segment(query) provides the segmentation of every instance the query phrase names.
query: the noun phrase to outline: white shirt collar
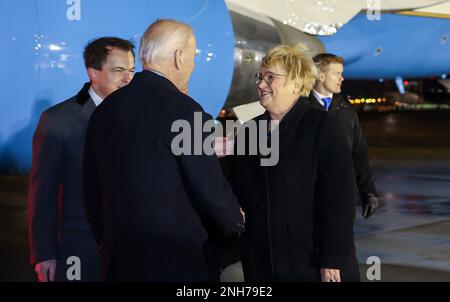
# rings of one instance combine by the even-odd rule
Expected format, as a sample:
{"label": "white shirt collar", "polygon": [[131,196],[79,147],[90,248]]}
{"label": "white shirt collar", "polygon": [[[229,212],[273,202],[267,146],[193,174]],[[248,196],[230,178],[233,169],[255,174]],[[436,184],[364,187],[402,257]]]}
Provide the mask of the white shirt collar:
{"label": "white shirt collar", "polygon": [[333,94],[327,95],[323,95],[319,93],[319,92],[314,89],[313,90],[313,94],[315,97],[319,102],[322,106],[324,106],[324,102],[321,100],[324,98],[330,97],[331,99],[333,98]]}
{"label": "white shirt collar", "polygon": [[98,105],[99,107],[100,103],[104,100],[101,97],[96,94],[92,87],[93,86],[91,86],[88,91],[89,94],[97,107]]}

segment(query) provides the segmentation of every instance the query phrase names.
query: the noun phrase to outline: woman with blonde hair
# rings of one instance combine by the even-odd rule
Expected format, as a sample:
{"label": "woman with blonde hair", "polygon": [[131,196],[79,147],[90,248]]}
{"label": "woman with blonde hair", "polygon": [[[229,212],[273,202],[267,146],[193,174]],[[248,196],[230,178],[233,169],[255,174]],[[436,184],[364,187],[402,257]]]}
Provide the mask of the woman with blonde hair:
{"label": "woman with blonde hair", "polygon": [[[236,155],[228,157],[231,169],[231,183],[246,216],[246,229],[242,237],[242,262],[245,281],[359,281],[358,265],[356,261],[353,234],[354,205],[353,192],[355,184],[350,153],[343,133],[336,118],[324,111],[309,106],[302,98],[308,96],[316,80],[317,70],[310,56],[298,46],[281,45],[271,49],[263,59],[256,80],[260,101],[266,112],[253,120],[259,123],[267,121],[271,130],[260,136],[260,127],[256,137],[266,139],[279,152],[277,164],[270,166],[261,166],[261,160],[264,156],[258,147],[258,155]],[[245,150],[251,149],[252,137],[245,135]],[[248,131],[245,123],[239,131]],[[235,148],[240,149],[239,143],[237,139]]]}

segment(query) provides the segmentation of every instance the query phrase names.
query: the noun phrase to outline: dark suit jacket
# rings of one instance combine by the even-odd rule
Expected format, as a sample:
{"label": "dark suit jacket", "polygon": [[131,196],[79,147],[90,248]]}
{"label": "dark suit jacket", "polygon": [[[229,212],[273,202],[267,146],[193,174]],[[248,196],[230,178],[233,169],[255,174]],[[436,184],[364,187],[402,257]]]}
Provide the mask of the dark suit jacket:
{"label": "dark suit jacket", "polygon": [[130,281],[205,281],[207,277],[202,247],[207,235],[201,219],[207,216],[229,231],[238,231],[241,220],[239,205],[223,175],[216,157],[203,155],[193,156],[186,155],[176,156],[171,151],[172,139],[179,134],[171,132],[172,123],[177,120],[185,120],[194,129],[194,112],[199,112],[204,120],[210,118],[194,100],[180,92],[170,81],[149,71],[136,74],[130,84],[110,95],[94,112],[87,131],[83,178],[86,211],[97,241],[102,247],[102,271],[104,279]]}
{"label": "dark suit jacket", "polygon": [[29,200],[28,212],[29,216],[29,235],[30,261],[32,265],[48,259],[59,259],[57,274],[57,280],[64,280],[67,257],[78,256],[82,262],[81,275],[82,281],[95,281],[99,279],[99,258],[94,239],[91,233],[82,204],[81,191],[81,178],[85,133],[90,116],[95,108],[95,104],[89,95],[88,90],[91,85],[87,83],[75,97],[54,106],[43,112],[33,138],[33,154],[32,167],[30,175]]}
{"label": "dark suit jacket", "polygon": [[[376,194],[376,189],[372,171],[368,156],[368,148],[357,114],[350,102],[346,100],[339,94],[334,94],[328,111],[332,114],[337,117],[344,131],[352,156],[359,196],[363,201],[367,199],[368,194]],[[316,98],[312,92],[309,97],[304,99],[312,106],[324,110],[323,107]]]}
{"label": "dark suit jacket", "polygon": [[[350,154],[347,143],[335,117],[322,110],[311,107],[304,102],[298,101],[282,120],[279,126],[279,163],[274,166],[264,167],[260,165],[260,155],[230,156],[231,178],[234,191],[246,215],[246,229],[242,237],[242,260],[245,281],[320,281],[319,268],[331,268],[340,269],[344,280],[359,280],[353,237],[354,203],[353,195],[355,184]],[[269,121],[268,112],[254,119],[258,121]]]}

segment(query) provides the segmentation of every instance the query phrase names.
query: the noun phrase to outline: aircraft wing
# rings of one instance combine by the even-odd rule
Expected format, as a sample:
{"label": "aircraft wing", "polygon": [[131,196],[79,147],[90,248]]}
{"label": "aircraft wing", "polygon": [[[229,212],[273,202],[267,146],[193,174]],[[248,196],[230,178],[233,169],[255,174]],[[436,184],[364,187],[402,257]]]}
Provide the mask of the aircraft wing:
{"label": "aircraft wing", "polygon": [[357,14],[362,11],[367,10],[370,14],[383,11],[409,10],[431,6],[444,3],[450,1],[438,0],[378,0],[356,1],[316,0],[286,0],[282,1],[266,0],[226,0],[227,4],[237,5],[257,13],[264,15],[309,34],[325,36],[335,34],[337,30],[353,18]]}

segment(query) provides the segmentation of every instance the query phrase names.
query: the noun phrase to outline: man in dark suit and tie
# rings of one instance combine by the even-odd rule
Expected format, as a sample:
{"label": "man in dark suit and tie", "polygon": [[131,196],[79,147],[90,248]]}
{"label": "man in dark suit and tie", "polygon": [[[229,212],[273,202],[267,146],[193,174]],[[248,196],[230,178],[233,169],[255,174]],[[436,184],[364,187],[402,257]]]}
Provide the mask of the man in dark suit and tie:
{"label": "man in dark suit and tie", "polygon": [[[201,123],[212,118],[202,110],[201,106],[186,94],[190,76],[193,69],[196,52],[196,40],[189,25],[173,20],[158,20],[145,31],[141,39],[140,58],[143,64],[143,71],[136,74],[130,84],[110,95],[104,103],[94,112],[87,130],[83,179],[87,215],[97,241],[101,247],[102,274],[103,280],[125,281],[207,281],[207,269],[204,256],[203,245],[207,237],[207,231],[203,225],[206,220],[215,221],[226,233],[239,233],[242,228],[243,218],[240,212],[239,204],[222,174],[217,157],[203,151],[191,153],[192,149],[203,149],[195,139],[187,148],[189,152],[179,153],[177,148],[173,149],[174,138],[179,135],[172,130],[177,120],[194,128],[194,120]],[[200,131],[200,145],[207,135]]]}
{"label": "man in dark suit and tie", "polygon": [[[90,83],[86,83],[77,95],[44,111],[33,138],[33,157],[30,178],[28,215],[29,215],[29,236],[30,260],[35,269],[39,282],[56,281],[100,281],[100,264],[97,246],[88,224],[83,207],[81,189],[81,176],[86,126],[93,111],[110,93],[128,84],[134,73],[134,46],[128,41],[113,37],[103,37],[90,42],[84,50],[84,59]],[[73,265],[79,265],[78,270],[68,271]]]}
{"label": "man in dark suit and tie", "polygon": [[377,194],[371,167],[369,161],[367,144],[356,112],[348,100],[346,100],[340,95],[342,82],[345,80],[342,75],[344,62],[343,58],[332,54],[323,53],[315,56],[313,59],[319,70],[319,78],[316,82],[314,88],[306,100],[310,105],[327,110],[338,118],[342,126],[352,153],[353,163],[359,194],[363,207],[362,216],[366,218],[373,214],[379,205]]}

